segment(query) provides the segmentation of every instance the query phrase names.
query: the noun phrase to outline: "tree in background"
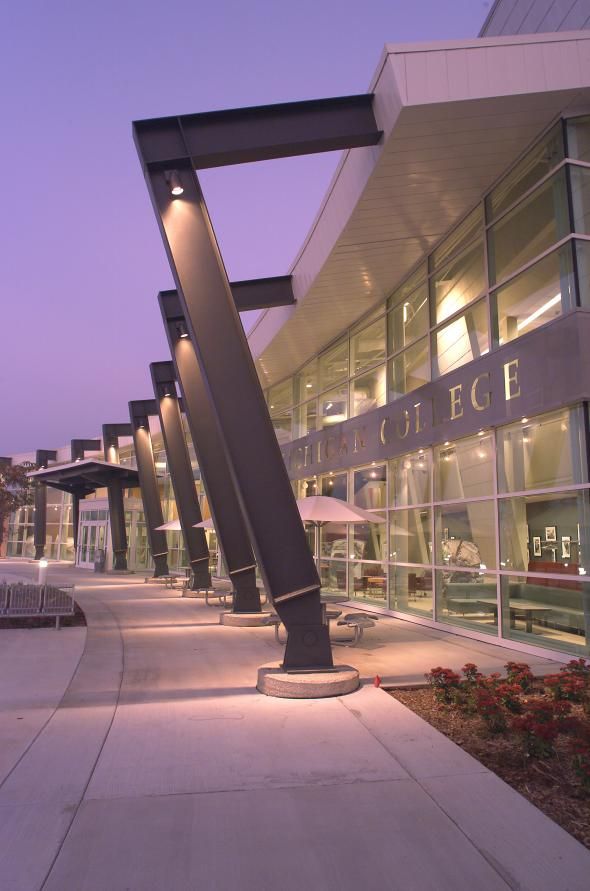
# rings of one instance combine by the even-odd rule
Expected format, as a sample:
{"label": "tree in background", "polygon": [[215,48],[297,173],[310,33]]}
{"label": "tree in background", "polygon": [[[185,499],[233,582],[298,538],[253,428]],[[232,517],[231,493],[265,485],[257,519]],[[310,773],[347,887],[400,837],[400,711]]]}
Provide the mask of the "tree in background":
{"label": "tree in background", "polygon": [[0,462],[0,548],[3,542],[5,525],[11,513],[20,508],[32,504],[34,499],[34,486],[31,480],[27,478],[27,474],[37,468],[34,463],[29,462],[13,465],[6,462]]}

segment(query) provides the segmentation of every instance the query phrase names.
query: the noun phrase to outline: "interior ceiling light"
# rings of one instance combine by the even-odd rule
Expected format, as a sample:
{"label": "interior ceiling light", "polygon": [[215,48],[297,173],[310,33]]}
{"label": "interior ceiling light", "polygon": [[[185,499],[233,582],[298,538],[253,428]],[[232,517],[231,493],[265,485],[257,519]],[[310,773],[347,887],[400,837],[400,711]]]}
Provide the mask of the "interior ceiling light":
{"label": "interior ceiling light", "polygon": [[166,171],[165,174],[166,181],[169,186],[171,195],[175,197],[181,196],[184,192],[184,188],[181,183],[179,175],[175,169],[171,171]]}
{"label": "interior ceiling light", "polygon": [[561,292],[560,292],[536,310],[524,320],[517,323],[517,330],[520,331],[525,328],[542,315],[548,310],[561,301]]}

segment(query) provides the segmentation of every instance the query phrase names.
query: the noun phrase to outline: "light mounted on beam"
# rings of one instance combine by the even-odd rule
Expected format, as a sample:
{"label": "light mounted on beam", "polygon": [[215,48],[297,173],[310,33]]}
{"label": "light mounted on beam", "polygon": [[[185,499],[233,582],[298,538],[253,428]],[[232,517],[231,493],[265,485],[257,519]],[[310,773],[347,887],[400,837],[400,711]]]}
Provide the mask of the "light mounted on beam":
{"label": "light mounted on beam", "polygon": [[184,188],[182,185],[178,171],[174,170],[165,171],[165,178],[170,188],[171,195],[174,197],[180,197],[184,192]]}

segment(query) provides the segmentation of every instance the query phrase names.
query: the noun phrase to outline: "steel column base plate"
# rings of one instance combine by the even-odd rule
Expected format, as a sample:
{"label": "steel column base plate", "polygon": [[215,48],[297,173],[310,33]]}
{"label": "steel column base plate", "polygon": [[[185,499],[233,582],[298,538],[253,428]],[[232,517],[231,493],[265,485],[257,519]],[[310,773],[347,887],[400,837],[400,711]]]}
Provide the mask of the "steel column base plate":
{"label": "steel column base plate", "polygon": [[261,626],[265,625],[267,620],[271,614],[270,612],[236,613],[232,612],[225,612],[220,614],[220,624],[228,626],[239,627],[248,627]]}
{"label": "steel column base plate", "polygon": [[333,669],[321,671],[307,671],[285,672],[278,661],[261,666],[258,671],[257,690],[265,695],[283,698],[304,699],[334,697],[348,694],[357,690],[360,684],[358,671],[349,665],[335,665]]}

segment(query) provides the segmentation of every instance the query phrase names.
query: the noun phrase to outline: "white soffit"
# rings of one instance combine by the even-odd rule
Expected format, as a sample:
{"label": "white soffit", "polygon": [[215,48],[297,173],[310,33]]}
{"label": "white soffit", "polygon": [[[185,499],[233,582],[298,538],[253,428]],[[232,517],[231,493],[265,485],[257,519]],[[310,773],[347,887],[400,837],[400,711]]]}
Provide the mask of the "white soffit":
{"label": "white soffit", "polygon": [[375,115],[385,137],[379,146],[345,151],[312,228],[291,270],[297,304],[263,312],[248,337],[263,385],[273,384],[294,371],[379,301],[387,297],[421,257],[459,220],[540,132],[562,113],[590,106],[590,32],[575,32],[567,34],[506,37],[406,46],[387,45],[370,89],[375,95]]}

